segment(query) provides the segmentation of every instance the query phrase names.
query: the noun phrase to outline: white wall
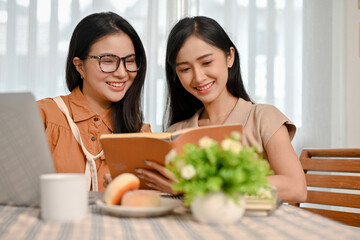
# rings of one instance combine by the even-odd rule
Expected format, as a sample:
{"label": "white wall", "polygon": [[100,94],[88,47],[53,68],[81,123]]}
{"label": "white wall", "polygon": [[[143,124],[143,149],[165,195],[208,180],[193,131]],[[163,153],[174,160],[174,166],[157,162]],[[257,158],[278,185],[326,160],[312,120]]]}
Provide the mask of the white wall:
{"label": "white wall", "polygon": [[358,0],[347,0],[346,5],[346,50],[347,54],[346,59],[346,98],[347,106],[346,110],[347,114],[347,146],[360,148],[360,10],[358,4]]}

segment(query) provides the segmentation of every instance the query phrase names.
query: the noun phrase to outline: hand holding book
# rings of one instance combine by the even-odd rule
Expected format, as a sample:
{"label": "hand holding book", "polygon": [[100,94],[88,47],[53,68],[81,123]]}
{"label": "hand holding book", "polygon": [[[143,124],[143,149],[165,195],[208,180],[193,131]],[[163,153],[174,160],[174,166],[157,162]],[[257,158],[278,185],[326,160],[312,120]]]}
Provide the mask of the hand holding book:
{"label": "hand holding book", "polygon": [[[145,159],[145,164],[151,169],[143,168],[138,168],[134,170],[138,173],[138,176],[146,182],[146,185],[152,189],[155,189],[161,192],[166,193],[170,193],[174,195],[177,195],[177,193],[173,192],[172,185],[173,182],[177,182],[177,181],[173,173],[168,170],[165,166],[154,161],[146,160]],[[152,170],[157,170],[155,171]]]}

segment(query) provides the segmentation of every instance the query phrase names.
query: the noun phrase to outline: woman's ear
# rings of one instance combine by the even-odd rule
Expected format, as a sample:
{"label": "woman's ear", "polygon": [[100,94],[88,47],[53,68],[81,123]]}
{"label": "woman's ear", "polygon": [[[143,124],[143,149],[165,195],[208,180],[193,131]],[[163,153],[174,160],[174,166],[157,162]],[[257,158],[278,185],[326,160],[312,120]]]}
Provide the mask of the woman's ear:
{"label": "woman's ear", "polygon": [[85,76],[85,72],[84,67],[83,60],[82,60],[78,57],[74,57],[73,59],[73,63],[76,69],[79,73],[81,75],[81,79],[83,79]]}
{"label": "woman's ear", "polygon": [[227,64],[228,68],[231,68],[233,65],[235,58],[235,51],[234,47],[230,47],[230,52],[228,56],[227,57]]}

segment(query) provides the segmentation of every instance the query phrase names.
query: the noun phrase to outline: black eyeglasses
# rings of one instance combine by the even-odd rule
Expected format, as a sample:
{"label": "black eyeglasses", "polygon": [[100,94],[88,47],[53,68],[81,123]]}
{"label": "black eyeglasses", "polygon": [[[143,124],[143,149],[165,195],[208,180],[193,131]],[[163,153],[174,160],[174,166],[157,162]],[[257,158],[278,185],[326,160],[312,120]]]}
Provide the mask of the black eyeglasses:
{"label": "black eyeglasses", "polygon": [[140,69],[140,65],[139,63],[139,67],[136,62],[136,58],[135,54],[132,54],[125,57],[120,58],[120,56],[108,54],[110,55],[94,56],[86,56],[89,58],[98,59],[99,61],[99,65],[102,72],[108,73],[112,73],[116,71],[119,67],[122,60],[123,61],[126,71],[131,72],[136,72]]}

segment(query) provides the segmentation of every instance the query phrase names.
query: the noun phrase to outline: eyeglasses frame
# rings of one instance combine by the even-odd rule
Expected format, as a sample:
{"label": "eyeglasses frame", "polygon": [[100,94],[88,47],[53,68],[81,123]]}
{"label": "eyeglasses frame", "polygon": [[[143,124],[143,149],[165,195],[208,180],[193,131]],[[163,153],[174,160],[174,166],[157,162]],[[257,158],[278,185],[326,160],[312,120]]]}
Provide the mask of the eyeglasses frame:
{"label": "eyeglasses frame", "polygon": [[[120,66],[121,62],[123,62],[125,70],[128,72],[136,72],[140,70],[141,64],[140,62],[139,65],[136,70],[128,70],[126,66],[126,58],[133,57],[135,57],[135,61],[136,61],[136,57],[135,54],[131,54],[127,56],[123,57],[120,57],[116,55],[112,54],[106,54],[104,55],[98,56],[92,55],[88,55],[87,58],[96,59],[100,61],[98,61],[100,69],[100,70],[105,73],[112,73],[118,70],[119,66]],[[117,57],[119,60],[115,70],[113,71],[104,71],[101,66],[101,59],[104,57]]]}

